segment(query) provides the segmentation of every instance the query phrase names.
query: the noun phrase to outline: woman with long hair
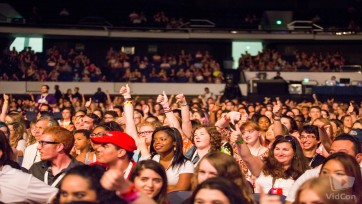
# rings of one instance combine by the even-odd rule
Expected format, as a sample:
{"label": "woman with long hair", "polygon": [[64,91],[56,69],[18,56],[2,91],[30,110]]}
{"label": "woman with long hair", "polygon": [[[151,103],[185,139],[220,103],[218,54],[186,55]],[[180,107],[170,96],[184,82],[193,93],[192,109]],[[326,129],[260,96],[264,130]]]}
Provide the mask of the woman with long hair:
{"label": "woman with long hair", "polygon": [[353,198],[354,203],[362,203],[362,198],[361,194],[362,190],[362,182],[361,169],[355,157],[354,157],[343,152],[332,153],[329,157],[327,157],[321,168],[320,176],[332,176],[332,180],[336,181],[341,184],[350,180],[349,178],[353,178],[353,183],[351,188],[346,189],[340,193],[344,193],[351,196],[348,197]]}
{"label": "woman with long hair", "polygon": [[[160,163],[164,168],[166,172],[168,181],[168,192],[172,191],[183,190],[188,190],[190,186],[190,180],[194,171],[194,167],[192,163],[183,155],[182,150],[182,138],[179,132],[176,128],[172,128],[167,126],[163,126],[155,129],[152,135],[152,139],[150,149],[151,159],[156,161]],[[148,159],[141,157],[144,159]]]}
{"label": "woman with long hair", "polygon": [[343,134],[343,124],[340,120],[336,119],[332,119],[330,121],[330,125],[331,125],[333,132],[333,136],[332,134],[333,138],[334,138],[341,134]]}
{"label": "woman with long hair", "polygon": [[24,153],[26,146],[26,140],[23,138],[27,138],[27,133],[26,129],[25,124],[18,122],[12,122],[14,123],[9,123],[8,125],[10,132],[9,140],[10,142],[11,147],[16,149],[17,151],[17,155],[18,157],[22,157]]}
{"label": "woman with long hair", "polygon": [[289,132],[289,135],[293,136],[297,138],[300,136],[299,133],[298,125],[297,125],[296,121],[292,117],[285,115],[283,115],[280,119],[281,123],[286,126]]}
{"label": "woman with long hair", "polygon": [[156,204],[163,204],[167,203],[167,178],[166,173],[164,169],[158,162],[151,160],[145,160],[139,162],[134,166],[132,171],[130,175],[130,180],[134,183],[136,188],[148,196],[155,200]]}
{"label": "woman with long hair", "polygon": [[[305,157],[304,157],[302,149],[297,139],[292,136],[277,136],[270,149],[268,156],[264,161],[258,157],[254,156],[242,138],[241,130],[237,128],[237,130],[232,133],[231,141],[236,144],[239,154],[249,169],[252,175],[258,177],[255,182],[263,187],[264,192],[272,192],[276,190],[282,191],[282,194],[286,196],[290,187],[293,185],[294,181],[308,169],[308,165]],[[258,187],[255,191],[259,193]]]}
{"label": "woman with long hair", "polygon": [[253,203],[253,199],[251,195],[253,193],[253,189],[250,183],[246,180],[244,175],[241,171],[239,166],[235,159],[231,156],[227,154],[220,152],[215,151],[207,154],[202,158],[198,164],[195,169],[195,173],[192,178],[192,189],[194,189],[201,183],[210,178],[215,177],[221,177],[229,180],[234,182],[238,187],[241,191],[243,195],[249,203]]}

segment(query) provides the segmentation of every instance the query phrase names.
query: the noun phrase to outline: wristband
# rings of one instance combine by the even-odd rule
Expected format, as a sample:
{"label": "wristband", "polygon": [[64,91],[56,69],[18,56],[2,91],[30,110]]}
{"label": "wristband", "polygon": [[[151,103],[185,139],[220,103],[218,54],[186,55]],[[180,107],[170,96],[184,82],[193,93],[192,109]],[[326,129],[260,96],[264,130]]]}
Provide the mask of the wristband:
{"label": "wristband", "polygon": [[188,106],[188,104],[186,102],[185,104],[181,104],[181,106]]}
{"label": "wristband", "polygon": [[124,104],[126,102],[132,102],[132,98],[125,98],[124,100]]}
{"label": "wristband", "polygon": [[4,104],[8,104],[10,103],[6,100],[5,99]]}
{"label": "wristband", "polygon": [[244,142],[243,138],[240,138],[237,142],[236,140],[236,144],[243,144]]}
{"label": "wristband", "polygon": [[118,196],[123,199],[128,203],[130,203],[136,200],[140,197],[139,190],[136,189],[134,184],[132,184],[128,189],[128,190],[122,193],[118,193]]}
{"label": "wristband", "polygon": [[132,101],[127,101],[122,104],[124,105],[132,105]]}
{"label": "wristband", "polygon": [[171,110],[169,106],[164,106],[163,109],[165,113],[168,112],[172,111]]}

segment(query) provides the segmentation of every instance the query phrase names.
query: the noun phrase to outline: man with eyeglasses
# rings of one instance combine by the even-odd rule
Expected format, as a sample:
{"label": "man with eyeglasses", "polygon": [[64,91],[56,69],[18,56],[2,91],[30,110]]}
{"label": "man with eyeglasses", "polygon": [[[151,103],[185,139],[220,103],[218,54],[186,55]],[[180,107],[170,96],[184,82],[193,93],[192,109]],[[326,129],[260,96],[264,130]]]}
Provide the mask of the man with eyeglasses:
{"label": "man with eyeglasses", "polygon": [[44,116],[37,120],[37,121],[35,125],[35,134],[34,136],[37,142],[27,147],[26,148],[24,152],[24,156],[22,164],[22,168],[28,170],[35,162],[39,162],[40,160],[40,154],[38,150],[37,151],[38,142],[45,129],[48,127],[56,126],[60,126],[59,125],[52,117],[48,116]]}
{"label": "man with eyeglasses", "polygon": [[[362,144],[354,137],[348,134],[341,134],[335,138],[330,147],[329,152],[331,154],[338,152],[343,152],[352,156],[353,156],[360,165],[362,171],[362,153],[361,148],[362,150]],[[297,179],[290,190],[288,195],[286,199],[286,204],[290,204],[294,202],[296,193],[299,188],[303,183],[309,179],[313,178],[318,177],[320,172],[320,168],[315,168],[307,171]]]}
{"label": "man with eyeglasses", "polygon": [[306,125],[304,126],[303,126],[300,132],[300,136],[299,137],[301,146],[305,157],[308,159],[309,165],[312,169],[320,165],[324,162],[325,158],[316,152],[317,149],[320,142],[319,132],[318,131],[318,127],[313,125]]}
{"label": "man with eyeglasses", "polygon": [[[92,137],[91,139],[93,143],[102,145],[97,148],[97,150],[99,153],[97,157],[97,162],[104,164],[106,164],[108,169],[111,169],[117,166],[120,166],[120,171],[124,172],[124,179],[128,179],[135,163],[132,159],[134,152],[137,148],[135,141],[132,137],[125,133],[118,131],[111,131],[100,137]],[[121,165],[118,164],[121,163]]]}
{"label": "man with eyeglasses", "polygon": [[84,164],[76,160],[74,157],[70,156],[70,152],[73,147],[74,143],[74,138],[71,132],[64,128],[57,126],[59,127],[50,127],[46,129],[39,139],[37,149],[39,150],[40,154],[41,161],[33,164],[29,170],[32,175],[45,183],[53,187],[59,187],[61,181],[67,171],[74,167]]}

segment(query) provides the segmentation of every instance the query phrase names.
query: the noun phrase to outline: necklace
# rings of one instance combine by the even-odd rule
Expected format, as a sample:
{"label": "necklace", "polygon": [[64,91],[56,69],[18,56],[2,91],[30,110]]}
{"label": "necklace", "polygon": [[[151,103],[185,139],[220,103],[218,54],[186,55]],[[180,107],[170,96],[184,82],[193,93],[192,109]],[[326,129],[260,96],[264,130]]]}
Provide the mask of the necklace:
{"label": "necklace", "polygon": [[309,166],[310,168],[315,159],[317,155],[318,154],[314,154],[313,158],[312,159],[309,163]]}
{"label": "necklace", "polygon": [[258,149],[256,154],[251,153],[253,154],[251,155],[258,156],[259,156],[260,151],[262,148],[261,144]]}

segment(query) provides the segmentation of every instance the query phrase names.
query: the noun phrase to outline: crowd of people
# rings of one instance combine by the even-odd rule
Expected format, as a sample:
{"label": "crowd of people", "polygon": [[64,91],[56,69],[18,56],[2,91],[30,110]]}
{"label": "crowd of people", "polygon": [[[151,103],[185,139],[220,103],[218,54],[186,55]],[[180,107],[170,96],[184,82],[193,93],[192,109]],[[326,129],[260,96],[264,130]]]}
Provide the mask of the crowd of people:
{"label": "crowd of people", "polygon": [[[5,51],[0,62],[0,79],[3,81],[64,81],[87,82],[157,82],[190,83],[225,83],[225,69],[208,50],[192,52],[186,50],[182,50],[178,53],[169,53],[145,55],[130,53],[110,47],[103,62],[97,65],[94,61],[87,56],[86,51],[78,51],[74,49],[66,50],[61,50],[55,46],[46,50],[46,53],[35,53],[30,47],[18,52],[15,48]],[[242,54],[238,61],[240,70],[257,71],[338,71],[342,65],[345,65],[346,60],[340,52],[322,54],[298,52],[291,56],[282,56],[280,52],[270,49],[265,49],[254,56],[246,52]]]}
{"label": "crowd of people", "polygon": [[5,49],[4,54],[0,63],[0,80],[5,81],[64,81],[87,82],[104,82],[108,81],[119,82],[163,82],[186,83],[223,83],[225,80],[221,65],[217,61],[207,50],[193,53],[183,50],[178,53],[171,53],[144,55],[138,55],[122,51],[122,49],[117,50],[112,47],[105,54],[105,59],[103,65],[97,65],[86,55],[84,51],[77,51],[74,49],[64,51],[54,46],[46,50],[46,53],[35,53],[31,48],[27,48],[19,52],[14,48],[10,50]]}
{"label": "crowd of people", "polygon": [[239,68],[243,70],[258,71],[290,71],[321,72],[338,71],[340,70],[340,66],[345,65],[346,61],[345,57],[339,52],[331,53],[307,53],[303,51],[298,51],[294,53],[289,56],[282,56],[282,54],[276,50],[270,49],[266,49],[260,52],[255,56],[250,55],[248,52],[242,53],[239,59]]}
{"label": "crowd of people", "polygon": [[[254,102],[224,99],[207,92],[199,97],[187,99],[182,93],[175,96],[162,92],[157,96],[141,99],[131,95],[131,88],[126,84],[120,88],[119,96],[111,97],[100,90],[92,97],[87,99],[76,90],[57,97],[49,92],[49,88],[46,84],[41,87],[41,94],[26,100],[16,100],[5,93],[0,101],[0,168],[1,202],[70,203],[78,202],[99,203],[144,203],[173,204],[174,194],[183,195],[176,201],[186,203],[340,203],[358,204],[362,202],[362,175],[361,171],[362,155],[362,104],[356,104],[353,100],[349,104],[337,102],[332,99],[322,103],[315,94],[312,101],[297,102],[292,100],[281,101],[278,97],[274,99],[266,97],[264,101]],[[36,116],[30,120],[26,111],[36,112]]]}

